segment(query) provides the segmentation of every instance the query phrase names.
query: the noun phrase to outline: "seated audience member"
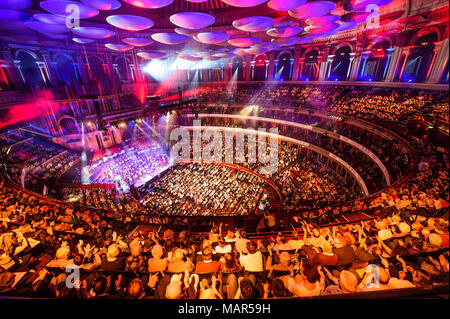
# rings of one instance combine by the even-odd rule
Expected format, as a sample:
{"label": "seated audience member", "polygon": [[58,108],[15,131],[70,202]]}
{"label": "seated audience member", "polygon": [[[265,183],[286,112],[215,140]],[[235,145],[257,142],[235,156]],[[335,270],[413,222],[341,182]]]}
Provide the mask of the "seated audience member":
{"label": "seated audience member", "polygon": [[220,266],[219,270],[222,275],[222,281],[224,286],[226,285],[227,292],[225,294],[225,286],[224,289],[224,295],[228,296],[229,298],[235,296],[238,288],[238,274],[242,269],[242,268],[234,253],[227,253],[222,257],[220,258],[219,262]]}
{"label": "seated audience member", "polygon": [[238,253],[244,253],[244,254],[248,253],[247,248],[247,243],[250,242],[246,237],[247,237],[247,233],[244,231],[237,231],[238,235],[236,240],[235,243],[235,248]]}
{"label": "seated audience member", "polygon": [[325,277],[320,267],[318,268],[317,266],[310,263],[305,263],[299,273],[293,277],[289,277],[288,282],[287,288],[294,296],[299,297],[312,297],[321,295],[325,287]]}
{"label": "seated audience member", "polygon": [[219,268],[219,262],[212,260],[212,255],[213,251],[212,247],[208,246],[202,250],[202,261],[198,262],[196,265],[195,273],[200,274],[215,274],[218,272]]}
{"label": "seated audience member", "polygon": [[180,249],[176,249],[172,256],[172,259],[168,262],[167,271],[171,273],[182,273],[186,271],[191,272],[193,271],[194,267],[194,266],[188,257],[186,261],[184,261],[184,254],[182,250]]}
{"label": "seated audience member", "polygon": [[103,258],[101,262],[101,269],[105,271],[111,271],[118,272],[124,270],[126,263],[126,259],[122,256],[120,256],[121,252],[120,248],[115,244],[113,244],[108,247],[106,254]]}
{"label": "seated audience member", "polygon": [[139,278],[136,278],[131,281],[130,282],[127,289],[127,298],[134,299],[141,299],[145,297],[145,293],[144,284]]}
{"label": "seated audience member", "polygon": [[167,269],[168,262],[166,258],[162,258],[163,254],[163,249],[161,245],[157,244],[152,247],[151,252],[152,258],[148,258],[148,271],[151,273],[163,272]]}
{"label": "seated audience member", "polygon": [[354,293],[358,291],[358,280],[354,273],[347,270],[342,270],[339,275],[339,278],[334,277],[325,267],[323,269],[326,275],[333,284],[326,287],[325,292],[324,290],[323,295],[328,295],[349,294]]}
{"label": "seated audience member", "polygon": [[353,249],[351,246],[347,245],[347,242],[341,233],[336,234],[334,243],[335,247],[332,252],[337,255],[338,259],[337,264],[335,265],[340,266],[350,265],[355,259],[355,254]]}
{"label": "seated audience member", "polygon": [[264,269],[264,265],[263,256],[260,251],[257,251],[255,243],[251,241],[250,240],[247,244],[247,254],[241,254],[240,258],[239,259],[240,263],[245,271],[250,272],[255,272],[253,273],[262,272]]}
{"label": "seated audience member", "polygon": [[140,242],[136,240],[135,240],[130,243],[130,256],[127,258],[126,263],[126,270],[129,271],[140,272],[144,271],[145,267],[145,261],[143,256],[142,255],[143,248]]}

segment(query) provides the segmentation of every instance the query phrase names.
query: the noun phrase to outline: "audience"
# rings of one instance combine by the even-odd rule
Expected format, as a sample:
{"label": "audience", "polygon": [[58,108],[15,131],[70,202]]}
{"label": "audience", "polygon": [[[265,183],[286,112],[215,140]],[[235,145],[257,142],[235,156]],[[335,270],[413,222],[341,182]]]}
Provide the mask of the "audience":
{"label": "audience", "polygon": [[[265,182],[253,175],[212,164],[193,163],[176,165],[150,187],[146,186],[143,198],[139,203],[129,195],[106,189],[69,189],[61,191],[66,201],[56,201],[21,189],[0,177],[0,296],[17,297],[73,299],[142,299],[146,298],[190,299],[306,298],[311,297],[352,295],[397,289],[448,287],[449,271],[448,192],[448,150],[442,152],[423,136],[411,134],[407,139],[420,157],[417,171],[408,172],[408,166],[400,164],[401,152],[395,149],[395,142],[370,142],[340,126],[337,131],[353,138],[368,147],[393,168],[397,178],[413,173],[412,177],[395,187],[385,188],[379,180],[373,179],[373,188],[383,189],[361,201],[354,201],[352,209],[366,215],[365,220],[331,224],[327,214],[335,215],[335,210],[320,206],[356,198],[361,194],[320,160],[299,153],[287,145],[280,146],[279,171],[270,177],[278,186],[286,199],[287,210],[292,212],[292,231],[279,232],[276,236],[248,233],[244,228],[213,224],[208,233],[177,231],[177,219],[165,219],[163,214],[180,216],[229,214],[234,215],[261,214],[258,203],[260,198],[273,199]],[[396,89],[384,92],[376,88],[322,88],[310,86],[298,87],[282,85],[259,93],[259,98],[272,105],[281,104],[280,98],[286,94],[292,97],[294,106],[302,106],[314,101],[334,104],[327,107],[331,111],[372,121],[376,118],[399,124],[412,119],[430,120],[429,113],[448,123],[448,117],[443,115],[448,98],[436,93],[423,91],[414,96],[413,91]],[[51,158],[65,152],[51,145],[41,155],[32,141],[25,141],[19,149],[4,156],[8,176],[17,181],[21,178],[17,163],[23,163],[42,178],[48,178],[45,172],[51,173],[64,171],[72,159],[61,154],[61,166]],[[364,177],[380,174],[353,152],[357,169],[365,172]],[[235,97],[242,102],[260,88],[238,88]],[[0,139],[2,149],[24,139],[12,136]],[[296,214],[296,208],[303,206],[312,210],[302,215]],[[433,114],[427,111],[433,103],[440,104]],[[209,92],[219,100],[224,91]],[[329,147],[339,154],[348,149]],[[247,167],[255,171],[259,166],[251,164]],[[35,162],[24,160],[29,154]],[[140,172],[132,178],[141,178]]]}

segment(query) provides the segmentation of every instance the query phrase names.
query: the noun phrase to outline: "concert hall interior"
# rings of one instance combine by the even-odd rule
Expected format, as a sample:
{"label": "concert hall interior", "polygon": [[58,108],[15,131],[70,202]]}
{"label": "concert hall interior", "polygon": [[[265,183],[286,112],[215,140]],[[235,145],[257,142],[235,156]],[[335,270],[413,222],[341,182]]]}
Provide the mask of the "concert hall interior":
{"label": "concert hall interior", "polygon": [[0,0],[0,299],[291,299],[294,304],[300,298],[448,298],[449,264],[449,3],[445,0]]}

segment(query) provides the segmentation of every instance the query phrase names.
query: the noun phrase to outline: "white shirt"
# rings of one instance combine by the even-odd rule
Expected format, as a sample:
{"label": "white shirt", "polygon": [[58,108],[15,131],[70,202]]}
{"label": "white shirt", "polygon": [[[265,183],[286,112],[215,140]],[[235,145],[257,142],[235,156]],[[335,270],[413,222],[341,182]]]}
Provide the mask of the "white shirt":
{"label": "white shirt", "polygon": [[223,247],[217,246],[216,245],[215,252],[216,253],[222,254],[229,253],[233,250],[232,249],[231,244],[230,246],[229,244]]}
{"label": "white shirt", "polygon": [[239,259],[241,264],[244,268],[246,271],[255,272],[262,272],[263,270],[263,260],[261,252],[257,251],[257,252],[253,254],[241,255],[240,259]]}

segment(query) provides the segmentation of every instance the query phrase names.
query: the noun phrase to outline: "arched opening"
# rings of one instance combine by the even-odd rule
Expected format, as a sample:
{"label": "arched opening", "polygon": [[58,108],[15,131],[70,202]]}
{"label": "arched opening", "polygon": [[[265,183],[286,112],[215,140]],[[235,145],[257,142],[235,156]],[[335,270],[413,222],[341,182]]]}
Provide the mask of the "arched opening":
{"label": "arched opening", "polygon": [[301,80],[308,81],[316,81],[318,78],[319,70],[318,59],[319,53],[317,50],[313,50],[306,54]]}
{"label": "arched opening", "polygon": [[350,65],[350,58],[351,48],[346,45],[336,50],[334,58],[330,69],[329,80],[336,81],[343,81],[347,80],[348,76],[348,72]]}
{"label": "arched opening", "polygon": [[378,42],[373,46],[369,57],[367,61],[364,69],[361,75],[361,80],[372,81],[380,81],[384,80],[387,70],[389,61],[388,57],[390,45],[388,41],[385,40]]}
{"label": "arched opening", "polygon": [[74,118],[70,117],[63,117],[59,120],[59,124],[62,131],[64,135],[68,135],[77,134],[79,133],[79,128]]}
{"label": "arched opening", "polygon": [[130,81],[130,69],[128,63],[126,59],[122,57],[119,57],[117,61],[117,74],[119,79],[121,83],[129,83]]}
{"label": "arched opening", "polygon": [[234,79],[235,77],[237,81],[243,81],[244,79],[244,74],[243,59],[240,57],[236,57],[233,59],[232,70],[232,75]]}
{"label": "arched opening", "polygon": [[17,58],[20,62],[20,70],[24,80],[26,84],[36,85],[40,85],[45,82],[43,76],[35,58],[30,53],[22,51],[17,54]]}
{"label": "arched opening", "polygon": [[281,81],[289,81],[291,80],[292,72],[291,74],[292,68],[291,57],[289,53],[283,53],[279,58],[279,62],[277,72],[275,79]]}
{"label": "arched opening", "polygon": [[92,56],[88,59],[90,70],[90,75],[91,79],[95,82],[101,82],[105,80],[106,79],[106,75],[105,70],[104,70],[102,61],[97,57],[93,56]]}
{"label": "arched opening", "polygon": [[400,79],[401,81],[410,82],[424,82],[426,79],[429,72],[434,55],[434,49],[435,47],[434,42],[437,42],[438,38],[437,34],[434,32],[432,32],[420,37],[416,40],[415,45],[408,57],[405,64],[403,73]]}
{"label": "arched opening", "polygon": [[265,55],[261,55],[257,57],[256,57],[255,61],[254,70],[254,74],[253,79],[256,81],[262,81],[266,80],[266,57]]}
{"label": "arched opening", "polygon": [[59,84],[67,84],[75,81],[76,77],[75,69],[74,67],[71,59],[64,55],[58,55],[56,56],[54,61],[56,65],[56,71],[58,79]]}

